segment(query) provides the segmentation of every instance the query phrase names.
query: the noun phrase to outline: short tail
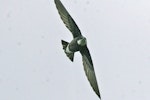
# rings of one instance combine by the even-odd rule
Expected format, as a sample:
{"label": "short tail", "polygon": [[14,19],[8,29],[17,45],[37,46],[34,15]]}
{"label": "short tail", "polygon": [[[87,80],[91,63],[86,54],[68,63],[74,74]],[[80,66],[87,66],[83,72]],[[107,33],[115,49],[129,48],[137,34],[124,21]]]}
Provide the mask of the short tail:
{"label": "short tail", "polygon": [[68,58],[73,62],[74,57],[74,53],[68,53],[67,54],[66,49],[69,43],[63,40],[61,40],[61,41],[63,48],[64,51]]}

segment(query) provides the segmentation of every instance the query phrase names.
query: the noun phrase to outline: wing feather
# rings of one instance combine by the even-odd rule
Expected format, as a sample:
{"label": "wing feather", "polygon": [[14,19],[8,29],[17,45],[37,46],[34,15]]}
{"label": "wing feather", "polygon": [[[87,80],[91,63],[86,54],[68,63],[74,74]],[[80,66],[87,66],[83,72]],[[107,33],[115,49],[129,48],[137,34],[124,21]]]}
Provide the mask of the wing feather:
{"label": "wing feather", "polygon": [[98,86],[96,78],[94,69],[92,61],[90,54],[90,53],[87,47],[85,47],[80,51],[82,55],[83,64],[85,72],[86,75],[88,80],[89,80],[90,84],[95,92],[98,96],[100,98],[101,98],[100,95]]}
{"label": "wing feather", "polygon": [[56,7],[58,10],[60,16],[62,20],[68,29],[71,31],[74,38],[80,36],[81,34],[81,33],[78,27],[75,22],[66,9],[63,5],[60,0],[55,0]]}

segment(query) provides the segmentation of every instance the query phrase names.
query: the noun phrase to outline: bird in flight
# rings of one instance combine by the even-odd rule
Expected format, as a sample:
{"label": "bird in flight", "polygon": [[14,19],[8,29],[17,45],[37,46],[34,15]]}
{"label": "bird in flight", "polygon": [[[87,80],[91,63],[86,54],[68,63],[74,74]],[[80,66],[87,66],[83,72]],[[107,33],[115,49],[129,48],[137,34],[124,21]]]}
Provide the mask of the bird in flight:
{"label": "bird in flight", "polygon": [[86,38],[82,35],[78,27],[75,22],[66,9],[63,5],[60,0],[55,0],[56,7],[60,16],[62,20],[66,26],[71,32],[73,36],[73,40],[70,43],[63,40],[61,40],[63,48],[63,49],[67,57],[73,62],[74,58],[74,53],[78,51],[81,53],[82,57],[83,64],[85,73],[90,84],[93,89],[99,98],[101,99],[101,98],[97,82],[94,69],[93,64],[90,53],[87,47],[87,42]]}

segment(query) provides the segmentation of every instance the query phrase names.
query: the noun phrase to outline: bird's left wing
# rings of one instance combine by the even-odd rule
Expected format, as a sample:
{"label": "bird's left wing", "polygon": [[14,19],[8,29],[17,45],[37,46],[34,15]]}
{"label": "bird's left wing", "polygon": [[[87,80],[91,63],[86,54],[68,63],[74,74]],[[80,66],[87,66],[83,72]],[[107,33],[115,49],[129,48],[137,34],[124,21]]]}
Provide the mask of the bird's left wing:
{"label": "bird's left wing", "polygon": [[73,19],[63,5],[60,1],[61,0],[55,0],[55,3],[61,18],[64,23],[69,30],[71,31],[74,38],[80,36],[81,34],[81,33],[78,27]]}
{"label": "bird's left wing", "polygon": [[98,86],[96,78],[94,69],[92,60],[90,54],[89,50],[88,49],[86,45],[85,47],[83,47],[80,51],[80,52],[82,56],[83,63],[85,72],[88,79],[90,83],[90,84],[95,92],[98,96],[100,98],[101,98],[100,95]]}

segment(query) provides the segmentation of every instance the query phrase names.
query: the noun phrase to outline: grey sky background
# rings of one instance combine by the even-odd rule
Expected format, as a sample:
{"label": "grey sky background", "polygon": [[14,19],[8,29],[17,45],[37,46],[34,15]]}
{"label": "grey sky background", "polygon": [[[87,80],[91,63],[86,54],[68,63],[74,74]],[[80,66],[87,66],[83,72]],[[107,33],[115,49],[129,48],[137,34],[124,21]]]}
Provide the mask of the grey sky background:
{"label": "grey sky background", "polygon": [[[72,35],[60,19],[53,0],[1,0],[0,3],[0,100],[99,100],[93,91],[88,82],[83,69],[81,57],[79,53],[75,54],[74,64],[67,58],[62,49],[61,43],[61,39],[68,41],[72,41]],[[150,0],[71,0],[61,0],[64,5],[76,22],[84,36],[87,37],[88,47],[90,50],[93,61],[98,82],[101,94],[103,100],[150,100],[150,33]]]}

